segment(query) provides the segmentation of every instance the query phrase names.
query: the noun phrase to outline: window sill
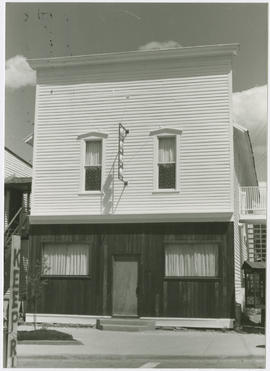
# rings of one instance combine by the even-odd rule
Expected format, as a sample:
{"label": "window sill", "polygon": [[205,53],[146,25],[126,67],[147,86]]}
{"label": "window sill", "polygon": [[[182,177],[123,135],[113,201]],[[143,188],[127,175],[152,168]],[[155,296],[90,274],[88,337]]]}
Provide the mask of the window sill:
{"label": "window sill", "polygon": [[160,190],[156,190],[152,191],[152,194],[167,193],[180,193],[180,191],[176,189],[158,189]]}
{"label": "window sill", "polygon": [[192,280],[206,280],[204,281],[213,280],[221,280],[221,277],[217,276],[164,276],[164,280],[186,280],[184,281]]}
{"label": "window sill", "polygon": [[101,195],[105,194],[101,191],[84,191],[86,192],[82,192],[78,193],[78,196],[87,196],[91,195],[89,196],[94,195]]}
{"label": "window sill", "polygon": [[41,275],[41,279],[91,279],[91,276],[89,275]]}

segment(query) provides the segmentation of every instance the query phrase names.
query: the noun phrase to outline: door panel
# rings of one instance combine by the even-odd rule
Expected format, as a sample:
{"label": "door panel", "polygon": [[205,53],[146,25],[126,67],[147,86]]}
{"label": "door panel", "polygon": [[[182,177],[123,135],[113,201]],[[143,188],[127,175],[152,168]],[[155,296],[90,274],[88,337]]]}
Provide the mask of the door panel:
{"label": "door panel", "polygon": [[113,315],[124,316],[137,316],[138,312],[137,297],[138,275],[138,262],[136,258],[132,257],[114,257],[113,268]]}

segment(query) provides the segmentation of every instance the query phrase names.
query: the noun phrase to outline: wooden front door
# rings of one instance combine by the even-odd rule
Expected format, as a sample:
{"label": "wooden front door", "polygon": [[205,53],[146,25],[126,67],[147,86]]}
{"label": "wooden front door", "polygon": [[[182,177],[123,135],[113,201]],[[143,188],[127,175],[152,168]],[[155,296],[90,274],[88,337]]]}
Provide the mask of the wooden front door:
{"label": "wooden front door", "polygon": [[138,258],[134,256],[114,256],[113,263],[113,297],[112,314],[115,316],[138,316],[138,302],[137,298],[138,288]]}

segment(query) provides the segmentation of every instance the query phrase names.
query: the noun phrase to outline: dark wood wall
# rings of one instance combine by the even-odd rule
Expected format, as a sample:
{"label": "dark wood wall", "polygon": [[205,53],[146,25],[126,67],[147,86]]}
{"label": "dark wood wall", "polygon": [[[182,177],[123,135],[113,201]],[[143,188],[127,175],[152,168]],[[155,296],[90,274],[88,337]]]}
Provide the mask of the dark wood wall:
{"label": "dark wood wall", "polygon": [[[39,313],[85,314],[94,315],[98,314],[111,315],[112,311],[112,263],[113,255],[120,254],[136,254],[140,257],[139,274],[139,290],[138,303],[140,316],[227,318],[234,318],[234,268],[233,245],[233,223],[162,223],[152,224],[81,225],[49,225],[31,226],[30,251],[30,270],[37,260],[41,260],[42,244],[49,242],[81,242],[89,244],[90,254],[90,275],[86,278],[48,278],[38,308]],[[165,262],[164,247],[165,240],[173,240],[184,241],[202,241],[219,244],[219,276],[215,278],[197,278],[173,279],[164,277]],[[29,312],[33,309],[30,305],[27,310]]]}

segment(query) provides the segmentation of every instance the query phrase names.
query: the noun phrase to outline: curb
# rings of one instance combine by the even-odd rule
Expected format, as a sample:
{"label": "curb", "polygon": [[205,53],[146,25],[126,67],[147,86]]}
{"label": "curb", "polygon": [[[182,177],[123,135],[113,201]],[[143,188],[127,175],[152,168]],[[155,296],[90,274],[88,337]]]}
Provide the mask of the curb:
{"label": "curb", "polygon": [[221,356],[219,355],[212,356],[202,355],[199,356],[195,355],[168,355],[146,354],[118,354],[120,355],[112,354],[95,354],[91,355],[79,354],[74,354],[52,355],[45,354],[43,355],[30,355],[22,356],[18,355],[18,359],[25,359],[29,358],[34,359],[45,359],[62,360],[67,359],[96,360],[115,360],[138,359],[171,360],[187,359],[198,360],[204,360],[208,359],[213,360],[237,360],[241,359],[250,360],[265,360],[265,356],[243,355],[238,355],[234,356],[226,355]]}

